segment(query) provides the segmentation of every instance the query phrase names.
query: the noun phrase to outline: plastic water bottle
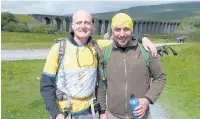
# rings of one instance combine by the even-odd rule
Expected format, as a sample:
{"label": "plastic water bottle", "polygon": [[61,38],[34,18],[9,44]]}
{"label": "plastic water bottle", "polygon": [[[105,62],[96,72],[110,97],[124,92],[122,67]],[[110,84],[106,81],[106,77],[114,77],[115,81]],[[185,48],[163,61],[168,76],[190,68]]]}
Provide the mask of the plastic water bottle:
{"label": "plastic water bottle", "polygon": [[134,118],[135,119],[139,119],[139,116],[135,116],[134,113],[133,113],[136,107],[139,106],[139,101],[137,97],[133,94],[130,96],[129,102],[129,106],[131,111]]}

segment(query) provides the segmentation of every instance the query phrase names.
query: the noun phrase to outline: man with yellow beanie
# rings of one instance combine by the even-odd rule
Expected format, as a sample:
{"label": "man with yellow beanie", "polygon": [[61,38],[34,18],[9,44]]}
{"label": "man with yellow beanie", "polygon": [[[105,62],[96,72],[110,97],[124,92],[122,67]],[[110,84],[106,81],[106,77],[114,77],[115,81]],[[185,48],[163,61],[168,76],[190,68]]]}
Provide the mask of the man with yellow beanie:
{"label": "man with yellow beanie", "polygon": [[[112,19],[112,33],[114,42],[110,45],[103,49],[102,50],[103,55],[102,56],[100,69],[101,75],[101,79],[99,83],[98,93],[97,100],[100,104],[100,119],[133,119],[133,113],[140,118],[145,119],[151,119],[149,108],[149,104],[153,104],[157,99],[161,93],[164,87],[166,81],[166,77],[161,65],[158,57],[153,57],[146,51],[145,51],[143,46],[139,43],[132,37],[133,27],[133,23],[131,18],[127,14],[121,13],[117,13]],[[128,103],[131,94],[134,94],[139,100],[139,106],[136,107],[135,111],[131,112]],[[151,80],[151,78],[153,78],[152,83]],[[150,87],[150,81],[151,85]]]}

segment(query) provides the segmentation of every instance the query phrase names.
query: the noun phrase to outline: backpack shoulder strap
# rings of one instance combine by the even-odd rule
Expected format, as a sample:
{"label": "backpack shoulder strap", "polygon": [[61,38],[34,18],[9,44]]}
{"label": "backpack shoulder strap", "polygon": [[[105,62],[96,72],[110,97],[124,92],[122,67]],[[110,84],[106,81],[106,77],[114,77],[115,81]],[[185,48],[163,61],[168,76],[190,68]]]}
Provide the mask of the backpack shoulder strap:
{"label": "backpack shoulder strap", "polygon": [[65,54],[66,44],[66,40],[68,39],[64,38],[63,39],[59,39],[58,41],[59,45],[58,58],[58,66],[57,73],[58,71],[58,70],[60,67],[62,61]]}
{"label": "backpack shoulder strap", "polygon": [[95,40],[91,40],[91,42],[93,46],[94,47],[97,54],[97,59],[99,63],[101,55],[101,50],[98,44]]}
{"label": "backpack shoulder strap", "polygon": [[104,53],[103,60],[103,61],[105,65],[106,66],[110,57],[112,50],[112,44],[111,44],[107,47],[106,48],[106,49]]}
{"label": "backpack shoulder strap", "polygon": [[100,71],[103,84],[105,91],[107,88],[107,80],[106,71],[106,67],[110,57],[112,50],[112,44],[110,44],[110,45],[106,47],[103,57],[101,60],[100,67]]}
{"label": "backpack shoulder strap", "polygon": [[145,57],[146,65],[149,69],[150,67],[150,56],[149,52],[146,51],[141,43],[138,42],[138,44],[142,53],[142,55]]}

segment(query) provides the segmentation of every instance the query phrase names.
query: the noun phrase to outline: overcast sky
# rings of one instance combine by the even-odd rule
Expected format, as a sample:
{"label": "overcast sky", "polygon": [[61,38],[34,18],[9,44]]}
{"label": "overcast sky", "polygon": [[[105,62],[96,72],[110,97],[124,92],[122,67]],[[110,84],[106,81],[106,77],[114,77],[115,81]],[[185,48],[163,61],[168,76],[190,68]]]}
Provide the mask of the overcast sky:
{"label": "overcast sky", "polygon": [[[152,1],[148,0],[144,1],[140,0],[136,1],[99,1],[95,0],[91,1],[85,1],[81,0],[77,1],[55,1],[51,0],[41,1],[30,1],[32,0],[26,1],[1,0],[1,11],[4,12],[9,12],[19,14],[34,14],[32,13],[39,14],[52,14],[57,15],[72,14],[78,10],[83,9],[87,10],[92,13],[96,13],[112,11],[116,11],[124,8],[128,8],[136,6],[155,5],[160,4],[171,3],[175,2],[179,2],[192,1],[190,0],[156,0]],[[200,0],[196,0],[196,1],[200,1]]]}

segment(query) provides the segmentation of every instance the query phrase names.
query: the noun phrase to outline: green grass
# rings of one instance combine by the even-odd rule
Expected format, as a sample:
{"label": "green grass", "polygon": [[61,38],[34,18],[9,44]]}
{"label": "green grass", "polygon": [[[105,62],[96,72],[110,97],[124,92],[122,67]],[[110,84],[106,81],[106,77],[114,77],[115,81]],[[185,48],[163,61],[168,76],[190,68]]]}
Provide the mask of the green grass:
{"label": "green grass", "polygon": [[173,119],[199,119],[200,117],[200,110],[199,112],[200,106],[200,86],[199,88],[200,80],[200,50],[199,45],[200,47],[200,43],[196,42],[197,43],[189,43],[185,45],[177,46],[173,46],[173,48],[177,50],[179,54],[178,56],[174,56],[170,55],[168,56],[164,56],[161,60],[165,71],[167,75],[167,81],[166,86],[159,100],[159,104],[160,102],[168,111],[172,115]]}
{"label": "green grass", "polygon": [[184,36],[188,36],[188,39],[187,37],[185,41],[186,43],[189,42],[200,42],[200,28],[195,28],[196,30],[195,32],[187,33],[183,33],[179,34],[173,33],[165,35],[164,34],[160,34],[154,35],[156,34],[152,34],[145,36],[147,37],[152,41],[156,43],[164,43],[173,42],[177,42],[176,39],[177,37]]}
{"label": "green grass", "polygon": [[193,42],[191,41],[199,42],[200,40],[200,28],[199,28],[197,29],[196,30],[196,31],[192,33],[188,34],[188,35],[190,38],[191,39],[187,41]]}
{"label": "green grass", "polygon": [[180,23],[180,25],[178,26],[176,30],[179,31],[180,31],[184,30],[184,26],[185,24],[184,23]]}
{"label": "green grass", "polygon": [[[58,38],[68,37],[68,34],[47,34],[33,33],[29,33],[11,32],[1,32],[2,39],[1,41],[2,45],[2,49],[14,49],[33,48],[50,48],[54,42],[53,39]],[[200,29],[196,29],[196,32],[191,33],[187,34],[177,34],[159,35],[147,35],[147,37],[151,40],[156,43],[163,43],[172,42],[176,42],[176,37],[178,36],[185,35],[189,36],[189,39],[186,40],[186,42],[200,41]],[[95,35],[94,34],[93,39],[97,40],[99,39],[103,39],[103,36]]]}
{"label": "green grass", "polygon": [[155,35],[151,34],[146,36],[147,37],[152,41],[155,43],[166,43],[171,42],[169,43],[173,42],[176,42],[176,35],[171,34],[169,35]]}
{"label": "green grass", "polygon": [[0,42],[5,43],[49,43],[53,42],[53,39],[56,38],[63,37],[67,37],[67,35],[65,34],[44,34],[40,33],[42,34],[38,33],[28,33],[12,32],[3,32],[1,33],[2,37],[2,41]]}
{"label": "green grass", "polygon": [[28,61],[10,61],[2,62],[2,75],[1,79],[2,83],[2,104],[2,111],[1,115],[2,119],[46,119],[50,118],[45,108],[44,102],[40,94],[40,80],[41,74],[44,64],[44,60],[32,60]]}
{"label": "green grass", "polygon": [[51,48],[51,47],[54,43],[53,42],[49,43],[48,42],[46,43],[3,43],[1,47],[3,49],[40,49],[47,48]]}
{"label": "green grass", "polygon": [[[174,119],[196,119],[200,118],[200,111],[199,113],[200,105],[200,86],[199,88],[200,80],[200,61],[200,43],[196,42],[194,43],[189,43],[184,45],[176,46],[171,46],[180,54],[177,56],[173,56],[170,54],[161,58],[162,63],[165,71],[167,75],[167,82],[163,92],[160,97],[158,102],[164,106]],[[2,119],[25,119],[23,118],[31,119],[43,119],[48,118],[48,114],[45,108],[44,103],[42,99],[39,90],[39,86],[41,73],[45,62],[44,60],[32,60],[28,61],[16,61],[2,62]]]}
{"label": "green grass", "polygon": [[[54,43],[53,39],[57,38],[61,38],[68,37],[68,34],[51,34],[29,33],[11,32],[1,32],[2,39],[1,41],[2,45],[2,49],[19,49],[30,48],[50,48]],[[94,34],[93,39],[101,39],[104,37],[102,36],[95,35]]]}
{"label": "green grass", "polygon": [[54,42],[53,39],[57,38],[66,37],[68,36],[65,34],[46,34],[32,33],[28,33],[12,32],[2,32],[1,35],[2,35],[2,39],[1,41],[2,45],[2,49],[14,49],[31,48],[50,48]]}
{"label": "green grass", "polygon": [[14,14],[15,16],[19,21],[19,22],[24,23],[33,24],[31,25],[35,24],[36,25],[41,24],[41,23],[31,16],[23,14]]}

